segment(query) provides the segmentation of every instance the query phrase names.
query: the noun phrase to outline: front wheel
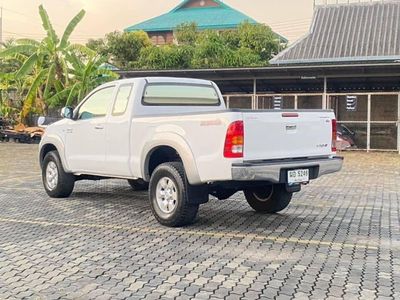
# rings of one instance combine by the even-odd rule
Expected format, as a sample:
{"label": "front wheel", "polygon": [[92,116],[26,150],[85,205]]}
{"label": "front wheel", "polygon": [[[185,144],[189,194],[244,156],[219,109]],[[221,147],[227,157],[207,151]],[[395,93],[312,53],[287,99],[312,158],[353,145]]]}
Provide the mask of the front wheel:
{"label": "front wheel", "polygon": [[287,191],[285,185],[281,184],[276,184],[274,185],[270,185],[263,187],[244,190],[245,197],[250,206],[256,211],[263,213],[276,213],[281,211],[287,207],[291,201],[292,197],[292,193]]}
{"label": "front wheel", "polygon": [[159,165],[152,174],[149,187],[149,195],[152,212],[158,221],[163,225],[171,227],[177,227],[187,225],[191,223],[195,220],[198,210],[199,205],[189,203],[189,184],[186,177],[183,165],[181,162],[170,162]]}
{"label": "front wheel", "polygon": [[53,198],[66,198],[70,196],[74,188],[75,178],[73,174],[67,173],[65,172],[63,167],[59,156],[57,151],[52,151],[47,153],[43,161],[42,168],[42,179],[45,190],[48,195]]}

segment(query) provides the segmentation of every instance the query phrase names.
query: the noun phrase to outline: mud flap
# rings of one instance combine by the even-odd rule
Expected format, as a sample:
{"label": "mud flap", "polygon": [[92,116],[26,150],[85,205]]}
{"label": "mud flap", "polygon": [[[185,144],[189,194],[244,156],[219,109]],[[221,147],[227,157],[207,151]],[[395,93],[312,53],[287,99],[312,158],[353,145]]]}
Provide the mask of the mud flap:
{"label": "mud flap", "polygon": [[301,184],[294,184],[290,185],[286,183],[285,188],[286,186],[286,191],[291,193],[300,192],[301,190]]}
{"label": "mud flap", "polygon": [[209,197],[207,185],[202,185],[198,186],[188,185],[188,202],[191,204],[204,204],[208,202],[209,201]]}

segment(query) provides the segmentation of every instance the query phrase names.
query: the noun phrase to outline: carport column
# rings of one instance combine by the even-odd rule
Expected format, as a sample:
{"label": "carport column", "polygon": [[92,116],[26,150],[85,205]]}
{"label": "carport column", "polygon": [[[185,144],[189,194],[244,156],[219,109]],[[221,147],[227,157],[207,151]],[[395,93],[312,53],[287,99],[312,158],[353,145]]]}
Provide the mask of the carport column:
{"label": "carport column", "polygon": [[398,112],[397,129],[397,146],[398,152],[400,155],[400,94],[398,94]]}
{"label": "carport column", "polygon": [[371,124],[371,94],[368,94],[368,98],[367,115],[367,152],[371,151],[370,150],[370,142]]}
{"label": "carport column", "polygon": [[322,105],[322,109],[327,109],[327,79],[328,78],[324,77],[324,87],[323,94]]}
{"label": "carport column", "polygon": [[258,109],[257,98],[257,79],[254,78],[253,81],[253,100],[252,109]]}

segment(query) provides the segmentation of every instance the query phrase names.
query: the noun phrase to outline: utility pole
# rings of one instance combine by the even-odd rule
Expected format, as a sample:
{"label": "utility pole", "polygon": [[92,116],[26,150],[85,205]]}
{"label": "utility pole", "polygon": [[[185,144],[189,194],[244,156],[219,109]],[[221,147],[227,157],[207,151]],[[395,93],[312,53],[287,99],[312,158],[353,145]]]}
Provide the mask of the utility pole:
{"label": "utility pole", "polygon": [[2,47],[3,41],[3,7],[0,7],[0,48]]}

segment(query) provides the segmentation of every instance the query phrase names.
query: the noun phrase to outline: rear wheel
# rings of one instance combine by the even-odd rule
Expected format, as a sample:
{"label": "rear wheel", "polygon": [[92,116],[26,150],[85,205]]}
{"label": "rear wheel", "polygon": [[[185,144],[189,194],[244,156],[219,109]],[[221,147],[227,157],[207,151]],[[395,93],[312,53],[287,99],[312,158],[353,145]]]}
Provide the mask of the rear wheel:
{"label": "rear wheel", "polygon": [[60,159],[57,151],[52,151],[47,153],[43,161],[42,168],[42,179],[45,190],[48,195],[53,198],[66,198],[70,196],[74,188],[75,180],[75,175],[65,172]]}
{"label": "rear wheel", "polygon": [[141,179],[138,179],[134,180],[128,180],[129,185],[131,186],[134,191],[144,191],[148,190],[149,184],[143,180]]}
{"label": "rear wheel", "polygon": [[151,177],[149,188],[149,195],[152,211],[157,220],[163,225],[171,227],[177,227],[190,224],[195,220],[198,210],[199,204],[191,204],[189,201],[189,184],[186,177],[183,165],[181,162],[170,162],[159,165],[154,171]]}
{"label": "rear wheel", "polygon": [[257,212],[266,213],[276,213],[281,211],[287,207],[291,201],[292,197],[292,193],[287,191],[285,185],[281,184],[276,184],[263,187],[244,190],[245,197],[250,206]]}

